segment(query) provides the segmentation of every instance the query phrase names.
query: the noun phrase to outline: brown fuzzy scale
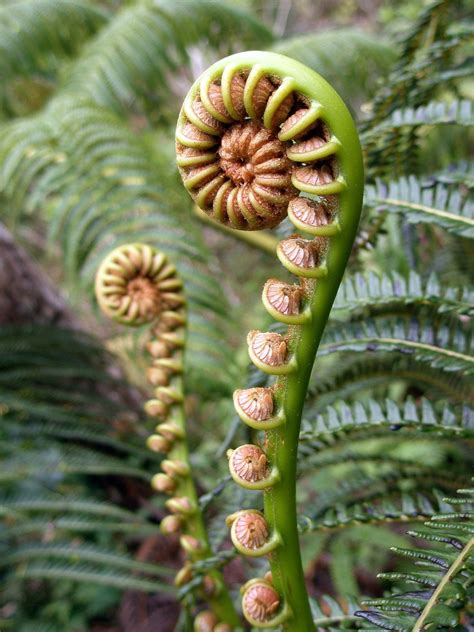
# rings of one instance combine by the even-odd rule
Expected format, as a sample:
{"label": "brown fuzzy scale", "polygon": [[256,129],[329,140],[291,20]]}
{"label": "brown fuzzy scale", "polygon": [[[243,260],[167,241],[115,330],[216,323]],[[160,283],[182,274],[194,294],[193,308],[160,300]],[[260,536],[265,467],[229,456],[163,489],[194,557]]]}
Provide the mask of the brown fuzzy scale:
{"label": "brown fuzzy scale", "polygon": [[282,364],[285,362],[287,351],[287,344],[285,340],[280,334],[274,333],[266,333],[254,331],[251,331],[248,336],[248,341],[256,357],[262,362],[271,366],[277,366]]}
{"label": "brown fuzzy scale", "polygon": [[321,262],[327,247],[327,239],[321,238],[316,238],[312,240],[307,240],[297,237],[284,240],[280,243],[281,249],[287,259],[297,266],[303,268],[313,268],[318,266]]}
{"label": "brown fuzzy scale", "polygon": [[291,201],[289,205],[289,210],[299,221],[308,226],[313,227],[324,226],[330,223],[331,219],[331,212],[321,203],[316,202],[307,198],[299,197]]}
{"label": "brown fuzzy scale", "polygon": [[274,279],[270,279],[265,286],[265,294],[268,301],[274,308],[276,310],[282,314],[291,316],[299,314],[303,291],[301,287],[296,285],[290,285]]}
{"label": "brown fuzzy scale", "polygon": [[244,612],[248,614],[252,619],[261,623],[269,622],[277,610],[280,604],[280,596],[274,588],[263,582],[251,585],[244,594],[242,603]]}
{"label": "brown fuzzy scale", "polygon": [[238,390],[236,400],[244,413],[256,421],[263,421],[269,419],[273,412],[274,407],[272,389],[270,388],[256,387],[254,388]]}
{"label": "brown fuzzy scale", "polygon": [[230,465],[239,478],[247,482],[257,482],[263,480],[268,475],[268,461],[266,456],[262,449],[258,446],[250,444],[246,444],[233,451],[230,457]]}
{"label": "brown fuzzy scale", "polygon": [[237,517],[233,526],[235,537],[242,546],[248,549],[259,549],[268,541],[269,533],[268,525],[265,519],[260,513],[254,512],[246,512]]}

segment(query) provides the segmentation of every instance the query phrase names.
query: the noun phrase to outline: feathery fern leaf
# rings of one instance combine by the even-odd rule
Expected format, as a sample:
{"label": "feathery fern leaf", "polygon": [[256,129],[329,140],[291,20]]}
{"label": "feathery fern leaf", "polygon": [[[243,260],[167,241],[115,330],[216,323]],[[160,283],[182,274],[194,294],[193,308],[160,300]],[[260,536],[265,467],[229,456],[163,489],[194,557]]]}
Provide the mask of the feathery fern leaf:
{"label": "feathery fern leaf", "polygon": [[53,542],[55,543],[40,544],[36,543],[22,545],[3,556],[0,562],[0,566],[9,566],[15,564],[28,562],[32,560],[40,559],[69,561],[75,564],[84,562],[93,564],[105,569],[119,569],[131,574],[140,573],[152,576],[164,577],[175,574],[173,570],[158,564],[153,564],[137,561],[127,555],[112,553],[107,549],[89,545],[80,545],[69,542]]}
{"label": "feathery fern leaf", "polygon": [[390,353],[378,353],[372,357],[346,354],[344,362],[337,365],[317,369],[313,377],[308,395],[308,406],[314,411],[322,411],[325,406],[337,400],[359,395],[362,390],[376,387],[386,387],[394,382],[401,381],[409,385],[413,385],[419,390],[432,394],[437,398],[444,397],[455,403],[474,403],[471,380],[462,376],[455,372],[448,372],[417,361],[411,356],[396,358]]}
{"label": "feathery fern leaf", "polygon": [[378,322],[368,318],[362,323],[350,323],[331,328],[326,334],[319,351],[321,357],[341,351],[363,352],[388,351],[395,353],[412,354],[415,359],[447,371],[456,371],[466,375],[471,375],[474,371],[474,359],[471,336],[462,332],[459,327],[456,331],[445,322],[436,327],[433,323],[420,321],[414,317],[408,321],[392,319],[384,322]]}
{"label": "feathery fern leaf", "polygon": [[466,619],[467,628],[462,625],[461,614],[469,610],[469,586],[472,582],[472,562],[474,558],[474,516],[472,501],[474,490],[464,490],[465,506],[458,509],[449,508],[432,517],[429,522],[425,522],[426,530],[416,530],[410,534],[416,537],[425,539],[430,549],[394,549],[398,554],[413,560],[416,567],[421,568],[422,572],[418,571],[398,573],[384,573],[382,577],[403,582],[409,586],[415,584],[415,588],[410,588],[406,591],[395,590],[387,598],[367,600],[364,604],[367,610],[358,611],[357,615],[379,628],[401,632],[420,632],[427,629],[458,630],[467,630],[471,627]]}
{"label": "feathery fern leaf", "polygon": [[97,38],[87,46],[66,79],[66,89],[89,97],[96,103],[114,110],[137,104],[137,99],[146,93],[164,101],[170,97],[170,82],[172,75],[189,63],[188,51],[189,47],[203,40],[208,46],[219,48],[224,41],[228,51],[235,41],[248,46],[268,44],[272,38],[271,33],[250,14],[235,6],[213,0],[183,0],[173,3],[163,0],[144,0],[121,10],[110,24],[104,28]]}
{"label": "feathery fern leaf", "polygon": [[141,579],[124,571],[105,569],[98,565],[85,563],[40,562],[32,562],[31,564],[21,565],[13,574],[13,578],[17,580],[36,579],[50,579],[57,580],[66,579],[78,582],[84,582],[119,588],[123,590],[136,590],[144,592],[161,592],[174,594],[176,589],[164,582],[153,579]]}
{"label": "feathery fern leaf", "polygon": [[324,595],[317,598],[310,598],[310,605],[313,616],[313,620],[317,630],[332,630],[339,629],[342,625],[342,629],[346,629],[350,623],[350,629],[355,629],[358,619],[354,614],[358,606],[356,601],[352,599],[344,599],[337,600],[329,595]]}
{"label": "feathery fern leaf", "polygon": [[340,92],[347,102],[354,104],[355,100],[362,98],[366,99],[374,93],[378,80],[387,75],[395,60],[395,52],[392,46],[374,35],[354,28],[346,28],[314,33],[308,33],[283,40],[272,46],[272,50],[299,60],[319,73]]}
{"label": "feathery fern leaf", "polygon": [[359,435],[374,437],[379,430],[386,435],[387,431],[398,432],[410,431],[472,438],[474,434],[474,411],[468,407],[456,412],[446,405],[441,412],[437,412],[428,400],[423,399],[419,405],[410,398],[400,405],[389,399],[382,402],[371,399],[365,404],[357,402],[350,406],[342,402],[337,406],[328,406],[324,413],[318,413],[312,419],[310,410],[305,420],[300,437],[301,445],[310,444],[315,449],[320,449]]}
{"label": "feathery fern leaf", "polygon": [[365,275],[357,274],[351,277],[346,277],[340,288],[333,307],[333,316],[338,316],[338,310],[349,310],[352,319],[354,310],[364,308],[371,313],[382,311],[388,306],[398,305],[423,306],[429,305],[441,313],[448,313],[474,315],[474,292],[464,287],[455,288],[442,286],[434,274],[425,283],[416,272],[411,270],[407,279],[397,273],[381,276],[373,272],[369,272]]}
{"label": "feathery fern leaf", "polygon": [[[73,290],[81,280],[87,292],[92,293],[92,280],[100,261],[110,249],[127,241],[145,241],[167,253],[176,264],[184,281],[191,313],[213,321],[217,329],[226,330],[229,319],[224,292],[212,276],[210,256],[195,225],[185,211],[188,203],[175,188],[170,166],[154,161],[143,139],[139,138],[114,114],[78,98],[58,97],[38,116],[16,122],[4,127],[0,143],[0,189],[10,201],[11,221],[17,221],[26,213],[49,212],[49,244],[59,245],[63,258],[66,281]],[[231,368],[222,354],[226,344],[215,345],[208,339],[205,345],[191,326],[189,338],[188,366],[190,374],[202,375],[202,365],[207,376],[212,376],[218,391],[228,392]]]}
{"label": "feathery fern leaf", "polygon": [[379,135],[381,131],[403,127],[415,127],[426,125],[455,124],[465,126],[470,126],[474,125],[474,121],[473,102],[469,100],[461,100],[452,102],[434,101],[416,108],[409,107],[395,110],[377,126],[371,128],[365,138]]}
{"label": "feathery fern leaf", "polygon": [[4,3],[0,8],[0,75],[2,79],[0,86],[0,109],[8,114],[11,110],[11,96],[19,77],[28,77],[45,81],[50,81],[61,57],[74,56],[87,38],[96,32],[107,21],[107,14],[102,8],[86,0],[16,0]]}
{"label": "feathery fern leaf", "polygon": [[388,495],[384,490],[377,495],[370,494],[367,500],[361,500],[356,497],[351,500],[336,503],[334,507],[328,508],[313,512],[311,516],[305,515],[299,515],[300,532],[324,530],[331,530],[349,528],[358,524],[386,524],[394,522],[417,522],[438,514],[442,511],[453,509],[443,501],[441,493],[396,490]]}
{"label": "feathery fern leaf", "polygon": [[101,475],[112,474],[135,477],[148,482],[151,478],[151,474],[139,467],[128,464],[122,460],[88,448],[84,448],[77,445],[64,446],[48,441],[42,446],[37,443],[37,448],[15,454],[3,459],[4,469],[0,474],[0,483],[22,480],[28,477],[46,480],[50,478],[55,478],[70,474],[93,475]]}
{"label": "feathery fern leaf", "polygon": [[438,225],[452,233],[465,237],[474,238],[474,208],[472,202],[466,195],[462,187],[449,186],[433,178],[421,180],[412,176],[388,183],[379,181],[373,186],[367,186],[365,190],[365,202],[366,206],[375,208],[379,211],[389,211],[403,214],[403,218],[412,223],[427,222]]}
{"label": "feathery fern leaf", "polygon": [[40,493],[31,494],[13,494],[0,496],[0,513],[13,516],[22,514],[42,514],[54,515],[69,512],[84,515],[97,516],[106,519],[119,519],[135,523],[146,522],[139,514],[127,510],[108,502],[98,501],[86,496],[71,494],[65,495],[60,492],[48,492],[44,490]]}

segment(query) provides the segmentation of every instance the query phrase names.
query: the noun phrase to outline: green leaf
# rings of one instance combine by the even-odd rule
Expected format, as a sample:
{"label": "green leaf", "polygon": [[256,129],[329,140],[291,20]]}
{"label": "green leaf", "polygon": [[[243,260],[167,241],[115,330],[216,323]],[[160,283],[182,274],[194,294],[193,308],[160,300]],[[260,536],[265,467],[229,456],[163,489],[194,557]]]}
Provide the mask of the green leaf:
{"label": "green leaf", "polygon": [[394,549],[398,553],[414,560],[414,564],[423,569],[422,573],[406,571],[401,573],[383,574],[384,577],[415,584],[418,590],[411,589],[409,593],[395,589],[389,596],[382,599],[365,600],[364,605],[366,609],[355,613],[360,617],[383,629],[406,632],[413,630],[430,630],[432,625],[455,630],[461,619],[461,613],[469,609],[469,599],[467,590],[472,574],[472,563],[474,559],[474,507],[472,503],[474,490],[461,490],[465,506],[464,511],[453,513],[451,508],[447,508],[439,515],[434,515],[429,522],[425,522],[426,530],[412,532],[418,539],[424,537],[430,542],[430,548]]}
{"label": "green leaf", "polygon": [[358,99],[367,99],[376,89],[380,78],[387,75],[395,60],[395,52],[393,46],[383,40],[379,35],[375,36],[355,28],[343,28],[304,34],[282,40],[272,46],[271,50],[294,58],[318,72],[350,103],[354,103]]}
{"label": "green leaf", "polygon": [[472,352],[472,342],[469,335],[464,334],[460,327],[455,329],[446,322],[438,324],[416,318],[414,314],[410,320],[388,319],[382,322],[368,318],[359,323],[349,323],[328,329],[319,350],[319,357],[343,351],[362,352],[390,352],[396,354],[410,354],[416,360],[447,371],[457,371],[462,374],[471,375],[474,371],[474,356]]}
{"label": "green leaf", "polygon": [[429,307],[440,313],[450,313],[474,315],[474,293],[468,287],[450,287],[441,284],[435,275],[431,275],[425,282],[416,272],[410,271],[409,276],[405,277],[395,272],[389,275],[380,275],[374,272],[370,272],[346,277],[341,285],[333,307],[332,317],[338,317],[338,311],[342,310],[350,312],[351,320],[356,317],[355,310],[364,309],[364,318],[368,310],[372,314],[380,312],[403,310],[404,306],[417,307]]}
{"label": "green leaf", "polygon": [[116,571],[104,570],[94,565],[85,563],[71,564],[56,562],[35,562],[19,568],[13,576],[16,580],[39,579],[68,580],[79,582],[83,582],[118,588],[122,590],[134,590],[153,593],[159,592],[172,593],[176,592],[174,588],[165,583],[155,580],[140,579],[128,573]]}
{"label": "green leaf", "polygon": [[365,405],[358,401],[350,406],[343,402],[336,406],[328,406],[324,413],[318,413],[313,417],[309,414],[305,419],[300,438],[302,444],[308,443],[321,448],[359,436],[369,436],[374,437],[377,433],[387,436],[387,432],[402,432],[431,433],[443,436],[453,436],[472,437],[474,433],[474,417],[473,410],[467,407],[456,411],[445,405],[440,411],[436,411],[432,404],[424,398],[419,404],[408,398],[404,403],[398,404],[392,400],[378,401],[370,398]]}
{"label": "green leaf", "polygon": [[366,186],[364,202],[366,206],[374,208],[380,212],[385,211],[403,214],[403,218],[411,223],[423,222],[439,226],[456,235],[470,238],[474,238],[474,207],[471,200],[467,197],[462,186],[449,186],[435,178],[427,179],[421,179],[412,176],[388,183],[378,181],[376,185]]}
{"label": "green leaf", "polygon": [[123,8],[90,44],[86,46],[81,56],[71,68],[65,80],[66,90],[88,96],[96,103],[116,110],[138,104],[137,97],[144,94],[163,101],[170,100],[170,76],[189,62],[189,47],[201,43],[208,47],[218,48],[224,42],[228,48],[235,42],[235,25],[239,24],[238,41],[240,46],[264,46],[272,40],[271,32],[249,13],[229,3],[210,0],[183,0],[173,3],[163,0],[145,0]]}
{"label": "green leaf", "polygon": [[85,562],[94,564],[104,569],[119,569],[132,575],[137,572],[153,576],[163,576],[175,575],[173,570],[159,565],[141,562],[135,560],[129,556],[112,552],[106,549],[90,545],[80,545],[69,542],[57,542],[48,544],[37,544],[37,543],[22,545],[2,557],[0,565],[5,566],[15,565],[37,559],[58,560],[74,565]]}

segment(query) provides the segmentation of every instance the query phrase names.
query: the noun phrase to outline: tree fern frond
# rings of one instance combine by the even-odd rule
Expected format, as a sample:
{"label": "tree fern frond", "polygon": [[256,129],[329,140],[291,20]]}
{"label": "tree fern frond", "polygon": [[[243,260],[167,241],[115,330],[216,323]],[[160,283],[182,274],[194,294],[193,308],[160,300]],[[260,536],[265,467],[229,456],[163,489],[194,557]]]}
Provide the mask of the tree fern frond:
{"label": "tree fern frond", "polygon": [[387,75],[395,60],[395,52],[393,47],[378,37],[354,28],[345,28],[313,33],[307,33],[280,41],[272,46],[272,50],[296,59],[323,75],[341,94],[349,103],[353,103],[358,98],[366,98],[373,94],[379,79]]}
{"label": "tree fern frond", "polygon": [[[26,405],[26,402],[21,402],[22,407],[14,405],[17,403],[8,398],[3,402],[18,412],[18,418],[12,415],[2,420],[3,429],[16,438],[25,440],[40,437],[45,437],[54,440],[86,443],[99,448],[110,449],[120,454],[137,457],[141,460],[159,461],[160,457],[141,446],[139,437],[135,442],[130,435],[122,439],[104,434],[104,429],[101,423],[88,422],[84,417],[70,415],[64,411],[60,421],[50,421],[36,418],[39,411],[35,410],[35,416],[30,418],[24,416],[32,404]],[[52,408],[52,417],[58,417],[56,409]],[[44,417],[51,417],[47,413]]]}
{"label": "tree fern frond", "polygon": [[452,509],[441,498],[440,493],[397,490],[388,494],[383,491],[377,495],[371,494],[367,500],[362,500],[355,499],[344,502],[337,502],[334,507],[324,509],[309,516],[304,514],[299,517],[300,531],[304,533],[309,531],[330,530],[349,528],[359,524],[388,524],[394,522],[419,522],[436,515],[441,511]]}
{"label": "tree fern frond", "polygon": [[366,610],[358,611],[357,615],[379,628],[402,632],[421,631],[434,625],[446,629],[458,629],[463,611],[469,610],[469,598],[467,590],[472,580],[472,562],[474,558],[474,515],[471,498],[465,498],[465,508],[461,511],[444,510],[438,515],[434,515],[429,522],[425,522],[426,530],[418,530],[411,533],[418,538],[426,538],[429,544],[429,550],[418,548],[409,550],[394,548],[397,553],[414,560],[415,566],[421,567],[422,571],[392,573],[381,576],[416,586],[404,592],[395,589],[389,596],[382,599],[367,600],[364,604]]}
{"label": "tree fern frond", "polygon": [[0,6],[0,74],[2,81],[0,88],[0,109],[9,110],[9,98],[12,87],[10,81],[22,76],[51,79],[51,71],[55,71],[59,58],[74,55],[88,37],[97,32],[107,19],[107,12],[95,4],[86,0],[22,0],[8,2]]}
{"label": "tree fern frond", "polygon": [[67,542],[42,543],[23,544],[6,553],[0,561],[0,566],[8,566],[39,559],[56,560],[76,564],[85,562],[93,564],[105,569],[119,569],[129,573],[133,576],[136,572],[152,576],[164,577],[175,574],[173,570],[158,564],[137,561],[127,555],[115,553],[107,549],[87,544],[80,544]]}
{"label": "tree fern frond", "polygon": [[78,582],[90,583],[118,588],[124,590],[136,590],[144,592],[156,592],[175,593],[176,589],[166,583],[157,580],[147,579],[141,579],[127,573],[116,570],[107,570],[91,564],[81,563],[76,564],[56,562],[34,562],[25,566],[20,566],[12,577],[17,580],[36,579],[51,579],[56,580],[65,579]]}
{"label": "tree fern frond", "polygon": [[318,413],[313,419],[309,411],[300,438],[301,445],[310,444],[315,449],[320,449],[358,435],[374,437],[379,430],[384,433],[393,432],[414,431],[422,433],[433,433],[443,436],[473,437],[474,431],[474,411],[468,407],[456,412],[446,405],[438,413],[427,399],[422,399],[419,405],[410,398],[400,405],[388,399],[383,402],[371,399],[367,404],[357,402],[350,406],[342,402],[337,406],[328,406],[324,414]]}
{"label": "tree fern frond", "polygon": [[313,616],[313,620],[317,630],[332,630],[339,629],[342,625],[342,629],[355,629],[358,619],[354,614],[357,609],[358,605],[356,601],[352,599],[335,599],[329,595],[323,595],[317,598],[310,598],[310,605]]}
{"label": "tree fern frond", "polygon": [[392,354],[378,353],[372,357],[346,355],[344,362],[332,367],[327,367],[316,371],[313,377],[308,395],[309,401],[308,405],[314,410],[321,411],[327,405],[337,400],[360,394],[361,390],[381,386],[385,387],[395,381],[402,381],[412,385],[424,392],[433,393],[437,398],[444,397],[455,403],[474,403],[474,396],[470,379],[464,377],[453,371],[449,373],[445,371],[417,361],[410,356],[394,358]]}
{"label": "tree fern frond", "polygon": [[66,512],[99,516],[103,518],[115,518],[135,523],[145,522],[137,512],[129,511],[111,503],[95,500],[89,497],[78,496],[73,493],[65,495],[60,492],[47,492],[43,489],[41,493],[29,494],[19,494],[1,495],[0,500],[0,507],[2,511],[7,512],[21,513],[60,514]]}
{"label": "tree fern frond", "polygon": [[240,45],[267,45],[272,39],[271,33],[250,14],[238,7],[213,0],[182,0],[172,3],[162,0],[145,0],[122,9],[112,22],[102,30],[98,37],[85,48],[81,56],[68,73],[65,84],[67,90],[87,95],[98,104],[116,110],[136,104],[136,98],[148,92],[163,100],[169,99],[171,75],[188,63],[188,48],[202,41],[210,47],[219,47],[224,40],[229,48],[238,40]]}
{"label": "tree fern frond", "polygon": [[474,293],[465,287],[443,287],[435,275],[431,275],[427,281],[423,281],[416,272],[410,271],[408,279],[397,273],[382,276],[370,271],[365,275],[357,274],[352,277],[346,277],[340,288],[333,307],[333,315],[338,316],[338,310],[348,310],[352,319],[354,310],[364,308],[371,313],[384,310],[387,306],[401,305],[420,306],[429,306],[442,313],[450,313],[474,315]]}
{"label": "tree fern frond", "polygon": [[128,464],[122,460],[110,456],[98,451],[74,445],[56,445],[50,441],[42,446],[42,450],[37,443],[37,448],[14,454],[3,460],[4,469],[0,474],[0,483],[22,480],[27,477],[42,478],[53,476],[62,476],[67,474],[100,475],[113,474],[138,478],[148,482],[151,476],[146,470]]}
{"label": "tree fern frond", "polygon": [[377,137],[382,131],[391,130],[403,127],[416,127],[424,125],[428,126],[450,124],[455,124],[463,126],[470,126],[474,125],[474,110],[472,101],[466,99],[452,102],[434,101],[416,108],[410,107],[395,110],[377,126],[371,128],[363,137],[363,141],[367,141],[372,136]]}
{"label": "tree fern frond", "polygon": [[412,223],[425,222],[435,224],[457,235],[465,237],[474,238],[474,208],[471,200],[467,197],[462,185],[458,187],[447,185],[435,179],[419,179],[412,176],[388,183],[379,181],[374,185],[367,186],[365,190],[365,205],[374,208],[378,211],[387,211],[399,213],[403,213],[403,218]]}
{"label": "tree fern frond", "polygon": [[319,356],[325,356],[339,351],[366,352],[382,351],[386,352],[411,354],[417,361],[424,362],[446,371],[458,371],[462,374],[471,375],[474,370],[474,358],[471,337],[463,333],[460,328],[453,331],[446,322],[434,327],[433,323],[420,321],[414,317],[408,321],[392,319],[384,322],[375,321],[369,318],[361,323],[348,323],[337,327],[333,327],[326,334],[319,351]]}
{"label": "tree fern frond", "polygon": [[[167,253],[177,266],[184,281],[191,313],[202,313],[203,307],[222,331],[230,326],[227,302],[221,287],[212,276],[213,267],[197,226],[185,211],[188,202],[176,193],[170,167],[154,161],[143,139],[139,138],[113,113],[86,102],[81,98],[57,97],[41,115],[5,126],[0,141],[0,189],[10,201],[11,221],[17,221],[25,213],[34,213],[48,208],[49,243],[58,245],[62,254],[66,281],[77,292],[78,281],[91,294],[92,280],[100,261],[109,250],[127,241],[144,241]],[[226,345],[221,341],[217,346],[208,341],[204,346],[190,329],[188,363],[190,373],[200,374],[200,366],[204,355],[217,390],[228,392],[228,370],[221,354]]]}
{"label": "tree fern frond", "polygon": [[65,516],[32,518],[25,519],[21,518],[17,521],[13,521],[8,526],[2,527],[1,532],[2,537],[5,541],[15,538],[33,537],[37,540],[47,534],[52,533],[56,534],[64,532],[72,535],[83,534],[89,534],[93,535],[98,533],[111,534],[129,534],[136,538],[140,538],[152,535],[155,536],[159,533],[158,526],[138,520],[134,521],[126,521],[94,520],[85,515],[77,514],[70,514]]}

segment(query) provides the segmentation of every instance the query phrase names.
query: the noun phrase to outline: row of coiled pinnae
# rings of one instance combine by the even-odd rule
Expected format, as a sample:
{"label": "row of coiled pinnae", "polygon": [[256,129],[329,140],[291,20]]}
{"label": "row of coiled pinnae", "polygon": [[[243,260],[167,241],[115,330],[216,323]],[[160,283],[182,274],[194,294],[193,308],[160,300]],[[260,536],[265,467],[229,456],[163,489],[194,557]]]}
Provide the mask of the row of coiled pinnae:
{"label": "row of coiled pinnae", "polygon": [[[96,275],[96,294],[99,305],[106,315],[123,324],[135,326],[151,323],[150,340],[145,344],[152,361],[147,370],[147,379],[154,388],[154,397],[146,402],[144,408],[148,415],[158,420],[154,433],[148,437],[147,444],[152,451],[163,453],[168,457],[161,462],[161,471],[153,476],[151,483],[154,490],[171,496],[165,504],[170,514],[163,518],[160,525],[163,534],[180,534],[180,543],[188,559],[184,566],[176,575],[175,584],[181,586],[193,579],[192,562],[206,552],[207,544],[188,531],[195,531],[189,527],[198,512],[196,501],[187,493],[193,486],[190,476],[190,468],[187,461],[186,434],[182,417],[176,414],[183,401],[182,379],[186,318],[184,293],[175,268],[164,255],[148,245],[131,243],[113,250],[102,263]],[[225,632],[230,632],[231,628],[228,624],[219,621],[211,611],[205,611],[196,618],[196,630],[209,629]],[[207,574],[202,581],[202,597],[209,598],[219,589],[214,578]],[[211,628],[204,627],[212,620],[214,624]]]}
{"label": "row of coiled pinnae", "polygon": [[205,73],[196,91],[189,94],[184,104],[177,130],[177,163],[185,185],[198,206],[209,214],[216,221],[237,229],[252,230],[275,227],[289,212],[298,228],[312,234],[326,235],[337,229],[333,224],[332,205],[327,203],[315,213],[312,202],[303,203],[297,201],[301,192],[319,196],[329,196],[343,190],[345,184],[335,159],[340,144],[324,123],[324,110],[319,103],[297,92],[294,79],[290,77],[281,78],[270,74],[258,65],[245,69],[228,64],[220,76]]}
{"label": "row of coiled pinnae", "polygon": [[[289,333],[251,331],[247,338],[250,360],[261,370],[269,375],[286,376],[298,370],[295,352],[295,328],[311,321],[310,299],[320,278],[328,275],[326,260],[331,238],[340,231],[338,194],[347,186],[340,172],[337,157],[341,145],[325,122],[324,109],[319,103],[296,91],[292,77],[276,77],[257,65],[244,69],[229,64],[219,77],[205,73],[196,91],[190,93],[183,107],[177,130],[177,162],[185,185],[195,202],[215,220],[236,229],[251,230],[274,227],[286,217],[305,235],[293,234],[279,243],[276,254],[283,266],[298,278],[298,284],[269,278],[263,289],[262,300],[269,314],[278,321],[289,325]],[[257,627],[275,627],[291,616],[291,607],[275,589],[269,572],[265,577],[252,580],[242,588],[242,610],[249,623]],[[256,430],[271,431],[286,423],[277,381],[273,386],[237,390],[234,394],[234,405],[242,421]],[[242,553],[249,556],[269,555],[283,544],[280,535],[271,529],[263,513],[255,508],[233,513],[227,520],[234,546]],[[238,484],[252,490],[270,490],[280,479],[280,474],[265,451],[266,440],[260,444],[246,444],[228,452],[230,473]]]}

